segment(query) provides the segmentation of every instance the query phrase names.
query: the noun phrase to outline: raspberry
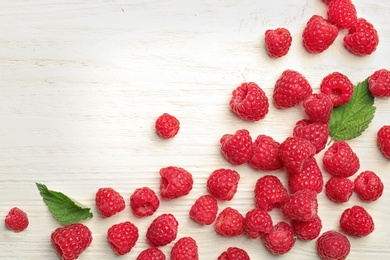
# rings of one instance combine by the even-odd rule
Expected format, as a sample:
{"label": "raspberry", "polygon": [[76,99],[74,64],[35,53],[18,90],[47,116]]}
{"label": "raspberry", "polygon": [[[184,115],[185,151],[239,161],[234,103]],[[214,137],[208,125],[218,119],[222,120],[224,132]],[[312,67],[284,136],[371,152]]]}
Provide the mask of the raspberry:
{"label": "raspberry", "polygon": [[379,37],[377,31],[371,23],[367,21],[363,18],[359,18],[352,28],[350,28],[347,35],[345,35],[343,40],[345,48],[352,53],[359,56],[364,56],[373,53],[376,49],[379,43]]}
{"label": "raspberry", "polygon": [[322,222],[319,216],[318,215],[313,219],[309,221],[302,221],[292,220],[291,223],[294,230],[298,238],[304,241],[311,240],[312,240],[318,237],[321,231],[322,227]]}
{"label": "raspberry", "polygon": [[352,207],[345,210],[342,214],[340,220],[340,226],[343,231],[348,234],[353,236],[360,237],[366,236],[370,234],[374,229],[374,223],[372,218],[369,214],[363,207],[356,205]]}
{"label": "raspberry", "polygon": [[229,201],[233,198],[237,190],[238,183],[240,179],[239,173],[233,170],[221,168],[213,171],[210,175],[207,181],[207,188],[211,195],[218,199],[223,200]]}
{"label": "raspberry", "polygon": [[190,218],[197,222],[202,224],[209,225],[213,223],[216,218],[218,211],[218,205],[217,201],[213,196],[209,195],[201,195],[195,202],[192,206],[189,212],[189,214]]}
{"label": "raspberry", "polygon": [[217,260],[250,260],[250,258],[247,252],[244,250],[240,248],[234,247],[229,247],[226,251],[222,252],[220,256],[219,256]]}
{"label": "raspberry", "polygon": [[164,246],[170,243],[176,239],[179,224],[174,215],[168,213],[164,213],[157,217],[153,221],[150,225],[147,230],[146,237],[150,245],[154,247]]}
{"label": "raspberry", "polygon": [[362,200],[369,201],[374,201],[378,199],[383,194],[384,186],[381,180],[378,175],[371,171],[365,171],[361,173],[360,173],[354,181],[355,190],[357,194]]}
{"label": "raspberry", "polygon": [[159,199],[156,194],[153,190],[147,187],[143,187],[141,188],[137,188],[130,197],[130,204],[132,211],[133,212],[135,216],[140,217],[150,216],[154,214],[154,213],[159,207],[160,203]]}
{"label": "raspberry", "polygon": [[281,255],[286,253],[291,250],[295,243],[294,235],[294,231],[292,227],[287,223],[283,221],[277,223],[269,233],[265,233],[261,238],[266,248],[272,253],[276,255]]}
{"label": "raspberry", "polygon": [[385,97],[390,97],[390,70],[385,69],[381,69],[376,71],[370,76],[368,80],[369,90],[373,96],[380,98]]}
{"label": "raspberry", "polygon": [[358,157],[351,148],[347,142],[343,141],[337,141],[331,145],[324,154],[323,159],[323,164],[326,171],[331,174],[335,176],[342,177],[349,177],[356,173],[360,167],[360,162]]}
{"label": "raspberry", "polygon": [[281,161],[279,157],[279,150],[280,144],[271,137],[266,135],[259,135],[256,139],[253,145],[253,155],[249,162],[249,164],[252,168],[265,171],[270,171],[279,169],[283,167],[283,163]]}
{"label": "raspberry", "polygon": [[159,249],[155,247],[151,247],[151,248],[146,249],[141,252],[136,259],[137,260],[166,260],[166,257],[164,253]]}
{"label": "raspberry", "polygon": [[178,132],[180,128],[180,123],[178,119],[174,116],[171,115],[167,113],[164,113],[158,117],[155,123],[155,127],[157,134],[161,137],[166,139],[171,138],[173,138]]}
{"label": "raspberry", "polygon": [[279,28],[272,30],[270,29],[265,31],[265,45],[268,55],[273,58],[278,58],[286,55],[288,52],[292,42],[292,38],[290,32],[285,28]]}
{"label": "raspberry", "polygon": [[298,137],[288,137],[285,141],[281,143],[280,147],[279,156],[284,165],[288,172],[292,173],[292,174],[301,172],[311,158],[315,155],[316,151],[316,147],[309,141],[305,139]]}
{"label": "raspberry", "polygon": [[309,20],[306,25],[302,34],[303,44],[307,51],[311,53],[320,53],[328,49],[332,45],[336,38],[338,34],[338,30],[337,26],[336,26],[326,19],[319,15],[313,15]]}
{"label": "raspberry", "polygon": [[390,159],[390,125],[384,125],[378,130],[377,135],[377,144],[380,150],[383,154],[383,155],[389,159]]}
{"label": "raspberry", "polygon": [[312,94],[312,89],[309,83],[305,77],[300,73],[296,71],[290,70],[285,70],[278,79],[274,86],[273,99],[274,104],[278,108],[287,108],[292,107],[298,104],[305,99],[308,95]]}
{"label": "raspberry", "polygon": [[276,176],[270,175],[265,175],[257,180],[254,192],[256,206],[261,209],[269,211],[275,208],[280,207],[280,203],[282,203],[288,196],[287,190]]}
{"label": "raspberry", "polygon": [[268,212],[262,209],[258,208],[250,210],[246,214],[244,220],[244,230],[249,236],[250,237],[254,239],[258,237],[264,233],[268,233],[272,230],[273,226],[273,223],[271,217]]}
{"label": "raspberry", "polygon": [[330,97],[334,106],[341,106],[347,103],[351,98],[354,92],[354,88],[353,84],[348,77],[341,73],[337,72],[333,72],[326,76],[322,81],[320,85],[320,91]]}
{"label": "raspberry", "polygon": [[322,192],[323,186],[323,176],[321,171],[317,163],[315,158],[311,158],[302,171],[297,173],[288,175],[288,184],[290,193],[294,193],[300,190],[308,189],[313,190],[318,193]]}
{"label": "raspberry", "polygon": [[169,166],[161,169],[160,170],[161,181],[160,188],[160,194],[162,198],[167,199],[173,199],[181,197],[187,195],[192,190],[193,180],[191,173],[180,167]]}
{"label": "raspberry", "polygon": [[245,120],[252,121],[257,121],[264,118],[268,114],[269,104],[268,99],[265,93],[257,84],[253,82],[243,83],[232,92],[232,97],[229,104],[232,111],[241,118]]}
{"label": "raspberry", "polygon": [[11,208],[7,215],[5,219],[5,224],[7,228],[11,230],[16,232],[20,232],[24,230],[28,227],[29,223],[28,217],[26,213],[22,210],[16,207],[12,207],[14,208]]}
{"label": "raspberry", "polygon": [[355,7],[353,3],[349,0],[332,0],[328,5],[327,13],[328,19],[338,27],[343,29],[347,29],[352,27],[356,21],[357,19],[357,12]]}
{"label": "raspberry", "polygon": [[307,119],[304,119],[297,122],[293,130],[293,134],[295,137],[299,137],[305,139],[309,141],[314,145],[316,149],[316,153],[318,153],[324,149],[326,145],[328,139],[329,133],[329,127],[327,123],[321,123],[313,122]]}
{"label": "raspberry", "polygon": [[318,208],[317,193],[312,190],[306,189],[304,190],[300,190],[290,195],[281,205],[281,209],[283,214],[287,217],[292,220],[304,221],[308,221],[312,220],[317,216]]}
{"label": "raspberry", "polygon": [[318,254],[323,260],[336,260],[334,259],[342,260],[346,259],[350,251],[350,242],[346,236],[334,230],[329,231],[325,232],[317,239],[316,245]]}
{"label": "raspberry", "polygon": [[244,229],[244,217],[237,210],[230,207],[227,207],[220,212],[216,220],[215,225],[215,230],[218,234],[226,236],[237,236],[243,233]]}
{"label": "raspberry", "polygon": [[64,260],[68,260],[77,259],[90,245],[93,239],[92,234],[88,227],[83,224],[79,223],[75,223],[67,226],[57,228],[51,235],[51,242],[57,253],[60,258]]}
{"label": "raspberry", "polygon": [[107,239],[111,247],[117,255],[124,255],[130,252],[135,245],[137,241],[139,236],[138,229],[133,223],[128,221],[112,225],[108,230],[107,235]]}
{"label": "raspberry", "polygon": [[124,210],[125,208],[125,201],[123,197],[116,191],[112,188],[110,187],[106,187],[104,188],[100,188],[97,192],[95,198],[95,202],[98,210],[100,214],[103,218],[107,218],[112,216]]}
{"label": "raspberry", "polygon": [[340,177],[332,176],[327,182],[325,186],[325,189],[327,197],[331,200],[337,203],[343,203],[348,201],[352,194],[354,189],[354,183],[350,180],[344,177]]}
{"label": "raspberry", "polygon": [[309,119],[313,122],[324,123],[328,123],[331,117],[331,116],[333,109],[333,103],[330,97],[327,95],[323,93],[320,93],[316,94],[312,94],[305,98],[302,103],[305,112]]}
{"label": "raspberry", "polygon": [[235,134],[224,134],[220,140],[221,147],[221,151],[223,155],[227,161],[234,165],[240,165],[245,163],[249,161],[252,156],[253,148],[252,138],[251,137],[248,130],[244,129],[240,129],[242,130],[237,130]]}
{"label": "raspberry", "polygon": [[189,237],[182,237],[174,244],[171,250],[171,260],[197,260],[199,259],[198,252],[198,247],[196,242],[193,238]]}

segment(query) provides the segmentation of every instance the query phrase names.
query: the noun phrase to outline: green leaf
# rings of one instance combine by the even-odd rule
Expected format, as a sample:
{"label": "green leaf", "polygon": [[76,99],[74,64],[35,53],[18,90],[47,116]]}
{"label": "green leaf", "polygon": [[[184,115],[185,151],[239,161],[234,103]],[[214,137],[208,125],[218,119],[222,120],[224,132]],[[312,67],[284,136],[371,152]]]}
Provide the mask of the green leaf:
{"label": "green leaf", "polygon": [[359,136],[367,129],[374,116],[376,108],[374,105],[374,98],[370,92],[368,86],[368,78],[362,82],[358,84],[354,87],[354,93],[349,102],[342,106],[336,107],[334,108],[329,122],[330,134],[334,140],[350,140]]}
{"label": "green leaf", "polygon": [[67,225],[79,222],[86,219],[94,217],[90,210],[91,209],[87,207],[74,200],[60,192],[49,190],[44,184],[36,183],[36,185],[45,203],[48,207],[50,211],[57,220],[62,224]]}

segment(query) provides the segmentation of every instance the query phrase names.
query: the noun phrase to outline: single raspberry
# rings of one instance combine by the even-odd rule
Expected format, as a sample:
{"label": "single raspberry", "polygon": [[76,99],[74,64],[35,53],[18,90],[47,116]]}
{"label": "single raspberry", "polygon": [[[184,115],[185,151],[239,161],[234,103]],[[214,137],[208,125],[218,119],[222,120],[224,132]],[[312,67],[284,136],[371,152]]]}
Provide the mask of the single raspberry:
{"label": "single raspberry", "polygon": [[313,15],[308,21],[306,25],[302,34],[303,44],[307,51],[311,53],[320,53],[328,49],[332,45],[336,38],[338,34],[338,30],[337,26],[331,23],[331,22],[319,15]]}
{"label": "single raspberry", "polygon": [[235,89],[232,93],[232,97],[229,104],[232,111],[241,118],[245,120],[252,121],[258,121],[262,119],[267,115],[269,107],[268,99],[265,93],[257,84],[253,82],[243,83]]}
{"label": "single raspberry", "polygon": [[255,199],[256,206],[261,209],[268,211],[272,210],[274,208],[278,208],[283,201],[289,196],[287,190],[276,176],[270,175],[265,175],[257,180],[254,191]]}
{"label": "single raspberry", "polygon": [[329,134],[329,127],[327,123],[321,123],[313,122],[307,119],[302,119],[304,120],[299,120],[295,125],[294,129],[293,130],[293,136],[303,138],[309,141],[314,145],[316,149],[316,153],[318,153],[324,149],[327,143],[328,138]]}
{"label": "single raspberry", "polygon": [[176,239],[179,224],[174,215],[168,213],[164,213],[154,219],[150,225],[147,230],[146,237],[150,245],[156,247],[160,246],[164,246],[170,243]]}
{"label": "single raspberry", "polygon": [[330,119],[333,109],[333,102],[331,98],[327,95],[323,93],[318,93],[316,94],[312,94],[305,98],[302,103],[305,112],[309,119],[313,122],[324,123],[328,123]]}
{"label": "single raspberry", "polygon": [[334,106],[341,106],[347,103],[351,98],[354,92],[354,88],[353,84],[346,75],[338,72],[334,72],[327,75],[322,81],[320,85],[320,91],[330,97]]}
{"label": "single raspberry", "polygon": [[277,223],[269,233],[264,233],[261,238],[266,248],[272,253],[276,255],[281,255],[286,253],[291,250],[295,243],[294,235],[294,231],[292,227],[287,222],[282,221]]}
{"label": "single raspberry", "polygon": [[240,177],[239,173],[234,170],[221,168],[213,171],[210,175],[207,181],[207,188],[211,195],[218,199],[228,201],[232,199],[236,193]]}
{"label": "single raspberry", "polygon": [[158,117],[155,123],[155,128],[158,135],[163,138],[167,139],[176,136],[180,128],[180,123],[178,119],[174,116],[171,115],[167,113],[164,113]]}
{"label": "single raspberry", "polygon": [[318,209],[317,192],[312,190],[306,189],[304,190],[300,190],[290,195],[281,205],[281,209],[283,214],[287,217],[292,220],[305,221],[309,221],[314,219],[317,215]]}
{"label": "single raspberry", "polygon": [[130,197],[130,204],[132,211],[133,212],[135,216],[140,217],[150,216],[154,214],[159,207],[160,203],[159,199],[156,194],[153,190],[147,187],[143,187],[141,188],[137,188]]}
{"label": "single raspberry", "polygon": [[176,241],[171,250],[171,260],[198,260],[199,258],[198,251],[198,247],[196,242],[193,238],[189,237],[183,237]]}
{"label": "single raspberry", "polygon": [[59,257],[64,260],[71,260],[76,259],[89,247],[93,240],[91,232],[88,227],[83,224],[79,223],[75,223],[67,226],[57,228],[51,235],[51,242]]}
{"label": "single raspberry", "polygon": [[325,152],[323,158],[323,164],[326,171],[331,174],[335,176],[342,177],[349,177],[353,175],[357,172],[360,167],[360,162],[358,157],[346,141],[335,141]]}
{"label": "single raspberry", "polygon": [[273,98],[274,105],[278,108],[287,108],[292,107],[298,104],[305,99],[308,95],[312,94],[312,89],[309,83],[305,77],[300,73],[296,71],[290,70],[285,70],[281,75],[276,82],[274,87]]}
{"label": "single raspberry", "polygon": [[355,7],[353,3],[349,0],[332,0],[328,5],[327,13],[328,19],[338,27],[343,29],[347,29],[352,27],[355,23],[357,20],[357,12]]}
{"label": "single raspberry", "polygon": [[220,256],[219,256],[217,260],[250,260],[250,258],[247,252],[244,250],[240,248],[234,247],[229,247],[226,251],[222,252]]}
{"label": "single raspberry", "polygon": [[308,189],[313,190],[318,193],[322,192],[324,182],[322,173],[319,167],[315,158],[311,158],[301,172],[296,173],[288,175],[288,185],[290,193],[294,193],[300,190]]}
{"label": "single raspberry", "polygon": [[218,234],[226,236],[237,236],[243,233],[244,229],[244,217],[237,210],[230,207],[227,207],[220,212],[216,220],[215,225],[215,230]]}
{"label": "single raspberry", "polygon": [[292,219],[291,224],[298,238],[304,241],[311,240],[312,240],[318,237],[321,231],[322,227],[322,222],[319,216],[317,214],[312,220],[308,221],[301,221],[293,220]]}
{"label": "single raspberry", "polygon": [[112,188],[110,187],[106,187],[102,188],[99,188],[97,192],[96,191],[95,202],[98,210],[100,214],[103,218],[107,218],[112,216],[124,210],[125,208],[125,201],[121,194]]}
{"label": "single raspberry", "polygon": [[192,190],[193,180],[191,173],[180,167],[168,166],[160,169],[161,182],[160,187],[160,194],[162,198],[167,199],[173,199],[181,197],[187,195]]}
{"label": "single raspberry", "polygon": [[195,202],[192,206],[189,212],[189,214],[190,218],[197,222],[202,224],[209,225],[213,223],[216,218],[218,211],[218,205],[217,201],[213,196],[209,195],[201,195]]}
{"label": "single raspberry", "polygon": [[380,98],[385,97],[390,97],[390,70],[385,69],[381,69],[376,71],[369,77],[368,82],[369,90],[373,96]]}
{"label": "single raspberry", "polygon": [[346,236],[334,230],[324,232],[317,240],[316,245],[318,255],[324,260],[342,260],[346,259],[350,251],[350,242]]}
{"label": "single raspberry", "polygon": [[371,216],[363,207],[356,205],[352,207],[345,210],[342,214],[340,220],[340,226],[343,231],[348,234],[353,236],[360,237],[366,236],[373,232],[374,228],[374,224],[373,220]]}
{"label": "single raspberry", "polygon": [[265,171],[270,171],[279,169],[283,167],[283,163],[281,161],[279,157],[279,150],[280,144],[271,137],[266,135],[259,135],[254,142],[253,147],[253,155],[250,160],[249,164],[252,168]]}
{"label": "single raspberry", "polygon": [[371,23],[367,21],[363,18],[359,18],[355,24],[349,30],[347,35],[345,35],[343,40],[345,48],[352,53],[359,56],[364,56],[373,53],[376,49],[379,43],[379,37],[377,31]]}
{"label": "single raspberry", "polygon": [[166,256],[165,255],[160,249],[155,247],[151,247],[151,248],[146,249],[141,252],[136,259],[137,260],[166,260]]}
{"label": "single raspberry", "polygon": [[253,239],[258,237],[264,233],[268,233],[272,230],[273,226],[273,223],[271,217],[268,212],[262,209],[258,208],[250,210],[246,214],[244,220],[244,231]]}
{"label": "single raspberry", "polygon": [[273,58],[278,58],[286,55],[288,52],[290,48],[292,42],[292,38],[290,32],[285,28],[279,28],[275,29],[272,29],[266,30],[265,35],[265,44],[266,50],[269,56]]}
{"label": "single raspberry", "polygon": [[19,208],[15,207],[14,207],[12,208],[11,208],[7,215],[5,219],[5,224],[7,228],[16,232],[20,232],[24,230],[28,227],[29,223],[28,216],[24,211]]}
{"label": "single raspberry", "polygon": [[354,188],[354,183],[350,180],[344,177],[340,177],[332,176],[327,182],[325,186],[325,191],[328,198],[333,201],[337,203],[342,203],[347,202],[350,198],[353,192]]}
{"label": "single raspberry", "polygon": [[378,130],[377,135],[377,144],[380,150],[386,158],[390,159],[390,125],[384,125]]}
{"label": "single raspberry", "polygon": [[369,201],[374,201],[378,199],[378,198],[382,196],[384,188],[384,186],[379,176],[372,171],[365,171],[361,173],[354,179],[354,184],[355,190],[357,194],[362,200]]}
{"label": "single raspberry", "polygon": [[130,252],[135,245],[137,241],[139,236],[138,229],[133,223],[128,221],[112,225],[107,232],[107,239],[110,245],[114,252],[118,255],[124,255]]}
{"label": "single raspberry", "polygon": [[303,138],[297,137],[287,137],[285,141],[281,143],[280,147],[279,156],[285,167],[288,171],[293,174],[301,172],[310,160],[315,155],[316,151],[316,147],[309,141]]}
{"label": "single raspberry", "polygon": [[235,134],[224,134],[220,140],[221,147],[221,151],[223,155],[227,161],[234,165],[240,165],[245,163],[249,161],[252,156],[253,150],[253,146],[252,139],[248,130],[244,129],[236,130]]}

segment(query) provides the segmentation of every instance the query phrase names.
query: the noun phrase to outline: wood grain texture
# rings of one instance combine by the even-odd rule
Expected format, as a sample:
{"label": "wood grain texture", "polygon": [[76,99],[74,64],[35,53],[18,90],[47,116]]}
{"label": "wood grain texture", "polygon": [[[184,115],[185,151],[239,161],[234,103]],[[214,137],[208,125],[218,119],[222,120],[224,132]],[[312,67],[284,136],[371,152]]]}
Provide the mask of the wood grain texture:
{"label": "wood grain texture", "polygon": [[[182,166],[194,175],[194,188],[188,196],[172,201],[163,201],[156,215],[166,212],[174,213],[180,223],[178,237],[192,236],[198,241],[200,259],[214,259],[229,246],[241,247],[248,251],[252,259],[316,259],[315,241],[306,242],[298,241],[290,253],[279,257],[272,256],[260,242],[246,237],[228,238],[217,235],[211,226],[200,226],[189,220],[188,211],[196,198],[207,192],[205,184],[209,174],[216,168],[235,168],[241,175],[238,192],[232,201],[219,203],[220,209],[231,205],[244,214],[254,206],[253,191],[256,180],[267,173],[255,171],[246,165],[233,167],[220,156],[219,140],[222,135],[246,127],[254,138],[259,134],[268,134],[280,142],[290,135],[295,122],[305,116],[299,107],[281,111],[271,105],[266,119],[255,123],[243,122],[229,111],[228,103],[232,90],[242,82],[253,81],[259,84],[271,100],[274,83],[284,69],[294,69],[305,75],[316,93],[323,77],[335,70],[344,73],[356,84],[381,68],[389,68],[390,46],[389,12],[390,6],[387,0],[375,1],[354,0],[359,16],[364,17],[375,25],[380,36],[380,45],[375,53],[367,57],[356,57],[344,49],[342,42],[343,30],[328,51],[315,55],[307,54],[301,43],[301,34],[306,21],[314,14],[326,15],[326,7],[320,0],[226,1],[163,1],[145,0],[123,1],[0,1],[0,189],[0,221],[12,206],[17,206],[29,213],[30,225],[26,231],[16,234],[0,226],[0,259],[58,259],[50,243],[50,234],[59,224],[52,217],[43,203],[34,182],[44,182],[49,188],[63,192],[92,207],[95,217],[85,222],[93,232],[94,242],[79,259],[116,259],[105,238],[107,230],[112,224],[127,220],[134,222],[140,229],[140,240],[126,258],[133,259],[147,246],[145,237],[146,229],[154,217],[138,219],[133,216],[128,205],[125,211],[109,219],[100,218],[94,206],[94,196],[98,188],[108,186],[115,188],[127,199],[137,187],[148,186],[159,191],[159,169],[169,165]],[[390,252],[387,242],[390,235],[389,216],[390,163],[380,153],[376,145],[376,133],[381,126],[390,123],[390,100],[375,100],[377,110],[375,118],[363,135],[349,142],[361,160],[361,170],[372,170],[382,177],[386,191],[378,201],[371,203],[362,202],[354,194],[349,202],[338,206],[330,202],[322,192],[319,196],[319,213],[323,220],[323,230],[338,229],[338,219],[344,209],[356,204],[364,206],[374,218],[376,229],[370,236],[357,239],[350,237],[352,248],[349,259],[388,259]],[[268,58],[264,48],[263,37],[266,28],[287,27],[293,35],[293,44],[288,55],[276,60]],[[175,114],[182,124],[179,134],[173,140],[161,140],[154,132],[154,120],[164,112]],[[280,211],[271,211],[275,223],[283,218]],[[286,175],[283,170],[274,173],[286,184]],[[173,244],[161,248],[168,255]],[[315,157],[321,161],[323,151]],[[324,172],[325,180],[330,177]]]}

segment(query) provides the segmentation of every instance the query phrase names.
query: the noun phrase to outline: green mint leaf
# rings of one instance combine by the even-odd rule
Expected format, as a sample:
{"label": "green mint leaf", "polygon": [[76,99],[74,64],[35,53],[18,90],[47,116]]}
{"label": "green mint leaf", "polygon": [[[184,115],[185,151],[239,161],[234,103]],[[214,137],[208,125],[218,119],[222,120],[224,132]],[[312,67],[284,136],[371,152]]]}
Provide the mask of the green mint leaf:
{"label": "green mint leaf", "polygon": [[329,122],[330,134],[334,140],[350,140],[359,136],[367,129],[374,116],[376,108],[374,105],[374,98],[370,92],[368,86],[368,78],[362,82],[358,84],[354,87],[354,93],[349,102],[342,106],[336,107],[334,108]]}
{"label": "green mint leaf", "polygon": [[57,220],[62,224],[67,225],[79,222],[86,219],[94,217],[90,210],[91,209],[87,207],[74,200],[60,192],[49,190],[44,184],[36,183],[36,185],[45,203],[48,207],[50,211]]}

